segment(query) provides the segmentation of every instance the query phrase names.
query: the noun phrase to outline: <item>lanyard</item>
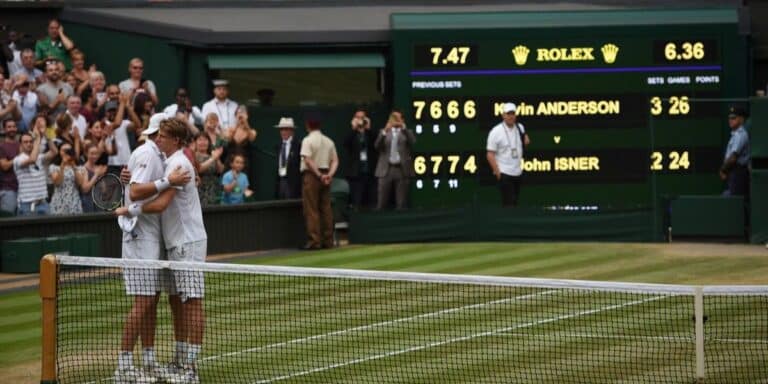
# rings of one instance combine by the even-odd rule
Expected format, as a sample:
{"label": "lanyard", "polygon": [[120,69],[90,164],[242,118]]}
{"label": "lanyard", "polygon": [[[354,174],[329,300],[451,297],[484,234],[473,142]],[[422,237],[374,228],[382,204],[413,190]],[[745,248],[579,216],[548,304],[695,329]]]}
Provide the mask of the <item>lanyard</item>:
{"label": "lanyard", "polygon": [[214,101],[214,104],[221,118],[223,124],[221,124],[227,128],[228,128],[229,125],[228,102],[226,99],[224,102],[226,115],[222,115],[221,111],[217,102]]}
{"label": "lanyard", "polygon": [[[513,159],[515,158],[513,154],[513,146],[510,139],[507,127],[505,123],[501,123],[504,125],[504,130],[506,138],[507,136],[508,143],[510,147],[510,155]],[[516,124],[512,127],[515,129],[517,129],[517,123],[514,123]],[[519,136],[519,129],[518,131],[518,138]]]}

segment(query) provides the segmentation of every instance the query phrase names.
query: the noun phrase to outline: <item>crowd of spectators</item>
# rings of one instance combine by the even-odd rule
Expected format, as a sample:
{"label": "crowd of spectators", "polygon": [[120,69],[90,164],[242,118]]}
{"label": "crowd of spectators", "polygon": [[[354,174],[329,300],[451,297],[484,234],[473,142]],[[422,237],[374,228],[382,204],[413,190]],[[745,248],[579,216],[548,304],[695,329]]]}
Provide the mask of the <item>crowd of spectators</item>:
{"label": "crowd of spectators", "polygon": [[249,126],[247,108],[229,99],[227,81],[217,80],[214,85],[214,98],[200,108],[193,106],[187,90],[181,87],[176,91],[174,103],[164,108],[159,104],[155,82],[144,77],[144,61],[137,57],[128,61],[128,77],[123,80],[108,80],[95,63],[88,63],[86,54],[65,33],[61,23],[55,19],[49,21],[46,35],[32,45],[22,42],[21,33],[10,30],[0,50],[0,215],[65,215],[99,211],[91,199],[91,190],[98,179],[107,172],[119,175],[134,149],[147,138],[142,135],[156,111],[186,123],[189,135],[188,148],[184,151],[197,167],[200,193],[203,206],[240,203],[250,195],[249,182],[243,169],[251,158],[250,144],[256,137],[256,130]]}
{"label": "crowd of spectators", "polygon": [[[133,58],[127,64],[128,77],[122,80],[108,79],[65,32],[62,24],[56,19],[49,21],[46,36],[25,46],[18,32],[10,31],[0,46],[0,176],[0,216],[25,215],[66,215],[100,211],[91,198],[91,190],[99,178],[108,172],[119,175],[128,162],[131,152],[147,139],[142,133],[147,129],[153,116],[159,113],[170,119],[178,119],[188,126],[189,139],[185,153],[197,168],[197,180],[202,206],[243,203],[253,194],[246,166],[254,162],[252,144],[258,132],[249,125],[247,108],[230,99],[227,80],[213,80],[213,98],[199,107],[193,105],[187,88],[176,89],[174,103],[164,107],[160,104],[155,83],[144,76],[146,63],[140,58]],[[373,130],[365,110],[357,110],[351,119],[351,130],[345,138],[342,147],[347,153],[346,176],[351,188],[351,203],[354,208],[385,208],[393,199],[400,210],[406,206],[413,133],[406,129],[401,113],[394,111],[384,130]],[[275,183],[276,199],[302,198],[300,140],[294,138],[295,127],[292,118],[285,117],[276,126],[282,140],[275,152],[278,158]]]}

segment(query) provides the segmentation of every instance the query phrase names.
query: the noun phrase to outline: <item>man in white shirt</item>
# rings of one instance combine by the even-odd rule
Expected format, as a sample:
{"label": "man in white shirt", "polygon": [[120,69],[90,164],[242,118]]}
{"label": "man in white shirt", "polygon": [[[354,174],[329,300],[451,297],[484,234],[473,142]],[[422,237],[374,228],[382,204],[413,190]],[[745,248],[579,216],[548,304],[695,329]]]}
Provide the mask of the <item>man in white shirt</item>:
{"label": "man in white shirt", "polygon": [[503,206],[516,206],[518,202],[522,172],[523,148],[529,144],[530,140],[525,132],[524,126],[516,121],[516,106],[512,103],[506,103],[503,108],[503,121],[491,129],[487,141],[487,159],[495,177],[499,182]]}
{"label": "man in white shirt", "polygon": [[[172,261],[205,262],[207,251],[207,236],[203,221],[201,206],[195,180],[189,180],[185,185],[167,189],[159,194],[157,198],[147,203],[135,203],[117,210],[118,214],[133,217],[161,212],[162,232],[168,259]],[[170,293],[172,307],[180,304],[182,316],[181,330],[176,333],[178,342],[180,337],[186,344],[187,355],[185,359],[175,362],[183,365],[179,381],[186,383],[199,383],[196,362],[202,346],[204,327],[203,299],[204,295],[204,278],[202,272],[174,270]],[[166,119],[161,123],[157,141],[158,146],[168,158],[165,163],[167,176],[177,167],[194,175],[194,167],[184,154],[183,150],[188,136],[186,124],[176,119]]]}
{"label": "man in white shirt", "polygon": [[226,80],[216,79],[218,80],[213,80],[214,90],[214,98],[203,105],[202,112],[202,116],[208,116],[209,113],[215,113],[219,118],[220,125],[224,133],[235,127],[237,123],[236,116],[236,112],[238,105],[236,102],[228,99],[228,95],[229,91],[228,86],[228,81]]}
{"label": "man in white shirt", "polygon": [[44,156],[40,153],[42,135],[37,132],[34,135],[30,133],[25,133],[21,135],[20,144],[20,152],[13,160],[13,170],[16,175],[18,183],[18,206],[17,210],[19,216],[42,215],[48,214],[49,207],[46,199],[48,195],[46,181],[46,174],[43,162]]}
{"label": "man in white shirt", "polygon": [[20,73],[15,76],[16,89],[13,93],[12,97],[16,102],[21,114],[21,118],[18,123],[18,128],[20,132],[27,132],[32,129],[32,121],[37,114],[38,110],[38,98],[35,92],[30,91],[31,83],[25,74]]}
{"label": "man in white shirt", "polygon": [[134,58],[130,60],[128,69],[129,73],[129,78],[122,81],[118,85],[121,92],[131,94],[133,98],[136,93],[144,92],[148,94],[154,105],[158,105],[158,100],[156,92],[156,86],[152,81],[144,78],[144,63],[142,59],[138,58]]}
{"label": "man in white shirt", "polygon": [[[148,269],[133,269],[125,268],[124,274],[126,293],[134,298],[133,306],[124,325],[121,349],[115,374],[115,383],[154,382],[158,376],[166,376],[155,360],[154,342],[157,304],[163,281],[159,271]],[[126,205],[141,204],[173,185],[183,185],[192,180],[190,174],[182,171],[170,172],[168,177],[164,177],[164,155],[156,144],[160,122],[166,118],[163,114],[156,114],[151,117],[149,126],[145,131],[149,139],[132,153],[128,162],[128,168],[130,179],[125,195]],[[123,232],[122,255],[123,259],[142,260],[161,260],[164,248],[162,244],[160,218],[159,214],[147,214],[131,219],[120,217],[118,221]],[[133,364],[133,349],[140,336],[142,344],[143,370],[137,369]],[[174,316],[180,315],[174,311]]]}
{"label": "man in white shirt", "polygon": [[82,140],[85,136],[87,131],[87,122],[84,116],[80,114],[82,103],[80,96],[74,95],[68,97],[67,102],[67,114],[71,117],[73,122],[72,133],[74,134],[77,129],[77,133]]}
{"label": "man in white shirt", "polygon": [[113,141],[113,146],[117,152],[108,158],[108,172],[119,175],[121,168],[127,164],[131,155],[131,149],[128,135],[135,131],[135,126],[130,120],[124,119],[127,101],[125,95],[121,93],[119,103],[111,100],[105,104],[105,116],[104,123],[107,140]]}
{"label": "man in white shirt", "polygon": [[181,87],[177,89],[175,99],[176,97],[176,103],[170,105],[163,110],[164,114],[169,118],[173,118],[180,117],[176,114],[183,114],[190,125],[202,125],[203,121],[203,116],[201,110],[196,106],[191,105],[189,95],[186,88]]}

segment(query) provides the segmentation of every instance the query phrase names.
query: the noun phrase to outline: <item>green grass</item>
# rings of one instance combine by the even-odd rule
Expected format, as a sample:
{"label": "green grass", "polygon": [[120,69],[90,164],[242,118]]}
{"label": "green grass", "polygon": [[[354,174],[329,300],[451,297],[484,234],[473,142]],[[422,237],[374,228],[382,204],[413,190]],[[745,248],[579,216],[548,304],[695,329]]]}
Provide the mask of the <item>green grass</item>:
{"label": "green grass", "polygon": [[[204,379],[219,372],[238,372],[226,382],[250,382],[325,368],[312,373],[289,378],[284,382],[381,382],[386,375],[419,372],[422,382],[584,382],[586,375],[596,373],[633,381],[678,376],[691,370],[690,299],[643,296],[598,296],[587,302],[576,296],[544,293],[540,290],[463,287],[435,287],[409,283],[395,284],[396,293],[379,289],[377,284],[354,282],[332,287],[316,280],[278,279],[217,282],[208,277],[208,341],[202,355],[209,359],[202,363]],[[418,244],[345,247],[337,250],[237,260],[242,263],[385,270],[689,284],[765,284],[768,273],[768,256],[756,248],[697,245],[564,243],[546,244],[475,243],[471,244]],[[129,307],[119,279],[89,285],[102,289],[103,302],[94,307],[92,290],[65,289],[70,327],[62,333],[62,347],[73,346],[74,340],[86,340],[87,346],[61,352],[62,359],[83,360],[82,349],[90,351],[87,358],[100,360],[102,366],[93,368],[64,365],[66,374],[90,375],[94,378],[108,377],[114,361],[123,316]],[[36,291],[0,295],[0,376],[15,382],[38,382],[40,354],[39,301]],[[712,303],[711,329],[718,330],[717,339],[751,339],[766,343],[750,345],[723,342],[716,345],[722,356],[735,356],[746,350],[757,360],[731,369],[735,361],[709,361],[715,375],[733,381],[753,380],[754,376],[737,376],[752,369],[768,377],[764,364],[768,357],[768,329],[750,327],[734,329],[733,324],[765,322],[764,298]],[[157,346],[162,359],[168,359],[171,332],[166,305],[161,307]],[[225,300],[245,290],[257,293],[268,289],[269,295],[233,306]],[[619,315],[636,320],[617,329],[604,326]],[[329,332],[367,326],[364,331],[328,337]],[[679,315],[672,319],[657,316],[660,307]],[[627,352],[633,344],[646,352],[640,357]],[[684,341],[657,340],[653,337],[672,335]],[[535,295],[529,300],[508,300],[522,295]],[[243,352],[255,346],[272,346],[262,350]],[[492,358],[477,359],[478,350]],[[444,314],[440,310],[463,308]],[[230,330],[229,336],[215,333]],[[439,314],[415,318],[426,313]],[[639,298],[651,301],[634,303]],[[502,299],[501,304],[486,304]]]}

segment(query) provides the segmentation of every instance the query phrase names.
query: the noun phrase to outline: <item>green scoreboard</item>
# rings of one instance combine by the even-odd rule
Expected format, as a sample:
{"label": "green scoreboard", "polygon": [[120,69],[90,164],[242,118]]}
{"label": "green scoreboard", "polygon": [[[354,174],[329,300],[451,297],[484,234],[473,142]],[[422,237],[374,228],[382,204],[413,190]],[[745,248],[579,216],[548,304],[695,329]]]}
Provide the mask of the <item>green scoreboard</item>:
{"label": "green scoreboard", "polygon": [[748,75],[746,38],[738,31],[738,17],[736,9],[703,10],[445,14],[398,14],[392,16],[393,38],[394,101],[417,136],[411,197],[413,206],[449,206],[477,202],[495,203],[501,199],[486,158],[487,134],[501,119],[503,103],[516,103],[518,120],[523,125],[532,142],[525,149],[520,204],[571,209],[632,208],[652,206],[658,197],[685,194],[717,194],[723,188],[717,172],[728,137],[726,98],[745,97]]}

